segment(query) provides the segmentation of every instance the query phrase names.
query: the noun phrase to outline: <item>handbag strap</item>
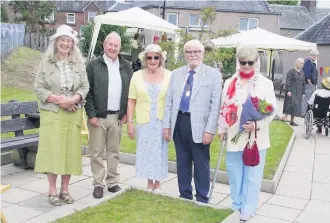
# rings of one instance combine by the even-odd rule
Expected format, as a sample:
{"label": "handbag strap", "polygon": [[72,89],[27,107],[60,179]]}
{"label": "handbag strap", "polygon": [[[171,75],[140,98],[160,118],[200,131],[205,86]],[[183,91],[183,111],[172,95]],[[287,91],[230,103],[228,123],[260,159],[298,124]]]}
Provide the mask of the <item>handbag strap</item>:
{"label": "handbag strap", "polygon": [[255,125],[255,139],[257,139],[257,123],[258,122],[254,121]]}

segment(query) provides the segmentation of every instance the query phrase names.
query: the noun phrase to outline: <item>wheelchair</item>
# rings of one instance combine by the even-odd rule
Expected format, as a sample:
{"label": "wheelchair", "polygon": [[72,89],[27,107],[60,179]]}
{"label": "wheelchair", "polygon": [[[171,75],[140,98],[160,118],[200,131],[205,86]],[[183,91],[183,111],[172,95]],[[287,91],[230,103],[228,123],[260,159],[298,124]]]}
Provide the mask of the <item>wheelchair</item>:
{"label": "wheelchair", "polygon": [[316,125],[324,127],[325,131],[325,135],[327,136],[329,135],[330,121],[330,97],[328,98],[323,98],[317,95],[315,97],[314,104],[309,106],[308,110],[305,116],[304,125],[304,135],[307,140],[310,136],[313,129],[313,126]]}

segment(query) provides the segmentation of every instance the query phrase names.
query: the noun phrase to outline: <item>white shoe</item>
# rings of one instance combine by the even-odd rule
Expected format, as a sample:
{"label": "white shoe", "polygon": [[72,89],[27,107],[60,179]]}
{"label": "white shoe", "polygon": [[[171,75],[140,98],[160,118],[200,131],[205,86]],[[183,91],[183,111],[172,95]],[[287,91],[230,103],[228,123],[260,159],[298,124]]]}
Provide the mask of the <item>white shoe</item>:
{"label": "white shoe", "polygon": [[149,188],[148,190],[147,188],[147,192],[148,192],[152,193],[153,191],[153,190]]}
{"label": "white shoe", "polygon": [[162,193],[161,189],[156,189],[152,192],[155,194],[161,195]]}

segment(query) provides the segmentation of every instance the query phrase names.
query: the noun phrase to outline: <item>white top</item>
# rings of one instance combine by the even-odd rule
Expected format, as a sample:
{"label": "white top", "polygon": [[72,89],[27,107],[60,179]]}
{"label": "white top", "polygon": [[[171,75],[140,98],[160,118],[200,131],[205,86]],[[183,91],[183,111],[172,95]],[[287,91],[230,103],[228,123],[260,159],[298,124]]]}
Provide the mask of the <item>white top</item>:
{"label": "white top", "polygon": [[[270,103],[276,108],[276,100],[273,83],[268,79],[259,73],[256,73],[255,79],[250,81],[244,86],[240,86],[239,75],[235,74],[231,78],[225,81],[224,87],[222,93],[221,108],[224,106],[226,95],[228,88],[235,77],[239,77],[236,83],[236,96],[230,100],[225,103],[229,105],[234,102],[238,105],[237,115],[238,119],[232,126],[228,127],[228,124],[222,119],[220,114],[219,118],[218,129],[219,133],[227,133],[228,138],[227,143],[227,151],[232,152],[243,151],[247,142],[248,136],[248,132],[243,132],[238,141],[237,144],[232,143],[231,140],[236,134],[239,130],[240,119],[242,111],[242,106],[251,91],[251,97],[252,96],[256,96],[262,99],[266,99]],[[271,115],[257,122],[257,127],[260,131],[257,131],[257,143],[259,150],[264,150],[270,148],[269,131],[269,126],[275,115],[277,111],[274,111]],[[251,135],[251,140],[254,140],[254,131]],[[252,86],[253,87],[253,91],[250,90]]]}
{"label": "white top", "polygon": [[108,74],[109,78],[108,85],[108,94],[107,109],[113,111],[119,111],[120,109],[120,105],[122,89],[122,83],[121,76],[119,70],[119,61],[118,57],[115,61],[113,61],[105,54],[104,53],[103,57],[108,69]]}
{"label": "white top", "polygon": [[308,104],[312,105],[314,104],[315,96],[318,95],[323,98],[327,98],[330,97],[330,90],[324,89],[318,89],[315,91],[314,92],[310,98],[308,102]]}

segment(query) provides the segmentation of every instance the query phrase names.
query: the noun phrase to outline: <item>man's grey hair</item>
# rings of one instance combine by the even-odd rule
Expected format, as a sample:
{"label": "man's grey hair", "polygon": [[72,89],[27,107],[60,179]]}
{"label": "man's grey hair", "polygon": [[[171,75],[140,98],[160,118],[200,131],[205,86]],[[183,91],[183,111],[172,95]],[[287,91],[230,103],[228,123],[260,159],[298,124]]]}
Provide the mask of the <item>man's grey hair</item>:
{"label": "man's grey hair", "polygon": [[237,47],[237,49],[236,56],[238,60],[252,60],[257,61],[259,57],[259,54],[257,50],[254,46],[250,45],[241,45]]}
{"label": "man's grey hair", "polygon": [[312,49],[309,54],[311,55],[309,56],[318,56],[319,55],[319,51],[316,49]]}
{"label": "man's grey hair", "polygon": [[120,35],[116,32],[112,31],[114,32],[112,32],[106,36],[105,40],[103,41],[106,42],[111,38],[114,37],[118,39],[120,42],[121,45],[121,39]]}
{"label": "man's grey hair", "polygon": [[185,43],[184,46],[183,50],[185,51],[188,47],[196,47],[203,52],[205,51],[205,48],[203,44],[198,40],[196,39],[192,39],[194,40],[190,40]]}

